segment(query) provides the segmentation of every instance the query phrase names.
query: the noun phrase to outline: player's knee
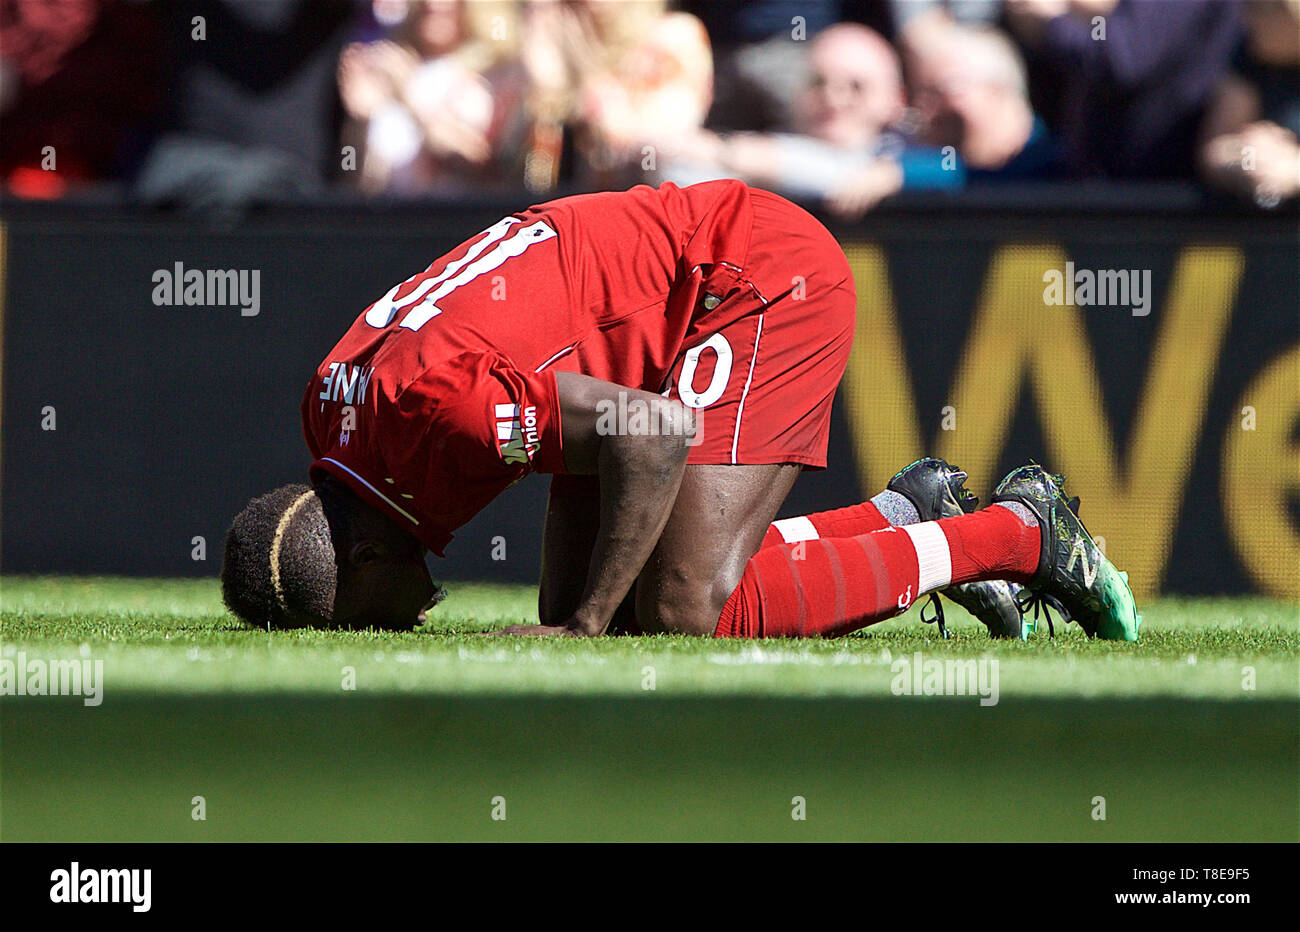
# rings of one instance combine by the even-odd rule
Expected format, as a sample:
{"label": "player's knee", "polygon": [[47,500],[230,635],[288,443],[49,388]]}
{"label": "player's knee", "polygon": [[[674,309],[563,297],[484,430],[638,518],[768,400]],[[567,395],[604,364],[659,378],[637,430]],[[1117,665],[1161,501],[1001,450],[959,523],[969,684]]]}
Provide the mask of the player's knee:
{"label": "player's knee", "polygon": [[685,574],[667,573],[663,575],[651,601],[640,606],[638,614],[651,616],[642,620],[642,628],[670,633],[701,635],[712,635],[716,629],[721,612],[731,594],[739,583],[739,578],[731,578],[732,574],[725,573],[709,580],[691,579]]}
{"label": "player's knee", "polygon": [[716,629],[721,609],[720,605],[717,612],[713,612],[710,606],[700,603],[693,604],[663,604],[656,606],[654,614],[657,628],[667,633],[698,635],[712,635]]}

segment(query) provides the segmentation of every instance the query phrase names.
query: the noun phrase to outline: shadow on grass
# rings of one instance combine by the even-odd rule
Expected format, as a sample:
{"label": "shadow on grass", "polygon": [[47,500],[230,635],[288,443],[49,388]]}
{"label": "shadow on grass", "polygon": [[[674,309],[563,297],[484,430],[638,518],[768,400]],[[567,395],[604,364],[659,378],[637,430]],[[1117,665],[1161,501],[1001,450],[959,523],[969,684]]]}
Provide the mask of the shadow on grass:
{"label": "shadow on grass", "polygon": [[[506,840],[1297,841],[1298,708],[1292,701],[1008,700],[984,709],[972,698],[795,699],[380,697],[348,694],[340,697],[119,697],[92,709],[73,699],[7,699],[0,708],[0,837],[7,841]],[[203,797],[206,820],[192,819],[196,797]],[[1106,820],[1095,820],[1099,796],[1105,799]],[[802,796],[806,820],[792,819]]]}

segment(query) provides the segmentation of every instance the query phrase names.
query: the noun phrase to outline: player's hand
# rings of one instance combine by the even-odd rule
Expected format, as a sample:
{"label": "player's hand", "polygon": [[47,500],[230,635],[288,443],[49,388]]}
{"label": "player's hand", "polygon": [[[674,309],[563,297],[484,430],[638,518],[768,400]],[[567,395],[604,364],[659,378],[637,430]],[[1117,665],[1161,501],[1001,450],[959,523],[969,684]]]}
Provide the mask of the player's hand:
{"label": "player's hand", "polygon": [[489,633],[493,636],[518,636],[541,637],[553,636],[566,637],[577,637],[582,636],[575,629],[564,626],[530,625],[514,625]]}

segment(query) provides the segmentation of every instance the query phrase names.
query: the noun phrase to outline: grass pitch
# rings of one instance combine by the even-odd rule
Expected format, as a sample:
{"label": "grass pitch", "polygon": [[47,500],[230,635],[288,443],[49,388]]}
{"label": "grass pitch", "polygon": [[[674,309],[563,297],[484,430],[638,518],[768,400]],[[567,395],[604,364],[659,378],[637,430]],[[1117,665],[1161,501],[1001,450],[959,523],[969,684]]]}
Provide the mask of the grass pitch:
{"label": "grass pitch", "polygon": [[[839,640],[739,642],[673,637],[617,638],[587,641],[484,638],[479,632],[535,618],[534,588],[450,583],[451,596],[427,630],[408,633],[250,631],[224,613],[214,580],[0,579],[0,659],[103,660],[103,703],[88,708],[80,697],[0,697],[0,838],[7,840],[1041,840],[1172,841],[1300,840],[1300,607],[1261,599],[1164,600],[1143,606],[1142,640],[1136,644],[1088,642],[1076,626],[1024,643],[990,643],[980,624],[949,604],[950,641],[917,620],[917,611]],[[979,696],[898,696],[900,663],[925,660],[996,660],[997,704],[981,706]]]}

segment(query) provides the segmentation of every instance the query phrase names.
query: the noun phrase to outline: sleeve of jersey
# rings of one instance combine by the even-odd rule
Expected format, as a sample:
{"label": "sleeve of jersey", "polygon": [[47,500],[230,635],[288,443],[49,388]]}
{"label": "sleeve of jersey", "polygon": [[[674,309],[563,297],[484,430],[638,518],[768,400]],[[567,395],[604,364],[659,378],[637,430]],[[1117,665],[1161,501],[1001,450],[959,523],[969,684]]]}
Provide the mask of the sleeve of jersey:
{"label": "sleeve of jersey", "polygon": [[396,455],[406,463],[392,465],[411,479],[421,476],[426,487],[460,488],[470,497],[490,498],[529,472],[564,473],[558,397],[554,375],[520,370],[498,354],[487,352],[466,353],[428,369],[399,393],[393,413],[401,422],[391,426],[403,436],[418,440],[411,448]]}

